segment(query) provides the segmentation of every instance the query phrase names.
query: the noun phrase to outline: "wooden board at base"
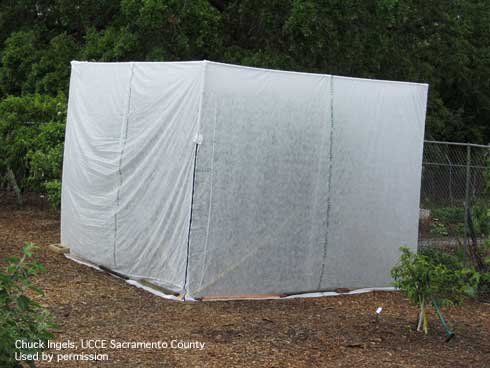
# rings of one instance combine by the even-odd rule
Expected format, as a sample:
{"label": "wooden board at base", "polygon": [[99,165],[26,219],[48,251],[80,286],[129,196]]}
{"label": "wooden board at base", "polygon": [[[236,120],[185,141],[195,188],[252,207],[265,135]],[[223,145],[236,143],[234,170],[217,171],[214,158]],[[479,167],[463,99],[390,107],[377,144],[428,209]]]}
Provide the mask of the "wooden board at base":
{"label": "wooden board at base", "polygon": [[213,295],[196,298],[196,300],[207,301],[217,301],[234,300],[255,299],[253,300],[268,299],[279,299],[283,297],[282,295],[276,294],[243,294],[239,295]]}
{"label": "wooden board at base", "polygon": [[59,254],[66,254],[70,252],[70,248],[67,246],[63,244],[51,244],[47,246],[52,251]]}

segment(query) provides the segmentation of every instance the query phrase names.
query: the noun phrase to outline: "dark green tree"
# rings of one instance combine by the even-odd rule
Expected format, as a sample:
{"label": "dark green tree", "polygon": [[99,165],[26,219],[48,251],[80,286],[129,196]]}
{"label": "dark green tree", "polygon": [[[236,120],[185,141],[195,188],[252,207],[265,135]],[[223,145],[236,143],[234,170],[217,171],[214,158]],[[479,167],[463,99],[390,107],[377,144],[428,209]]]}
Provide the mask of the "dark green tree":
{"label": "dark green tree", "polygon": [[[486,144],[490,142],[490,47],[490,3],[486,0],[366,0],[271,0],[266,2],[257,0],[198,0],[192,1],[170,0],[82,0],[74,2],[67,0],[5,0],[0,3],[0,102],[15,96],[38,94],[57,96],[60,92],[67,95],[71,60],[110,61],[165,61],[207,59],[253,66],[325,73],[359,77],[430,83],[426,129],[426,138],[453,141],[467,141]],[[20,188],[33,189],[26,181],[29,176],[19,172],[29,172],[27,150],[21,150],[24,167],[15,173]],[[2,150],[14,150],[11,138]],[[25,129],[26,142],[32,130]]]}

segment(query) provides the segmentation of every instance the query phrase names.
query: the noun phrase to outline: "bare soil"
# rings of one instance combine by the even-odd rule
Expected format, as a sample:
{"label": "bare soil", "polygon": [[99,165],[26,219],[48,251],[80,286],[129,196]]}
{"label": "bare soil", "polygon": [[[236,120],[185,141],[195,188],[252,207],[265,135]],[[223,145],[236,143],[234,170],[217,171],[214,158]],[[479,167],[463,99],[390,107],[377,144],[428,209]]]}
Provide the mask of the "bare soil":
{"label": "bare soil", "polygon": [[[0,195],[0,257],[19,252],[24,241],[32,241],[40,246],[37,256],[48,269],[36,282],[45,290],[45,295],[38,299],[55,315],[58,326],[55,332],[55,341],[90,339],[116,339],[122,341],[162,341],[181,340],[205,342],[204,350],[157,349],[152,350],[132,349],[80,349],[65,352],[107,353],[110,360],[94,362],[41,363],[41,367],[299,367],[490,367],[490,305],[468,300],[464,306],[442,308],[443,312],[457,336],[446,344],[444,333],[432,310],[429,335],[425,336],[413,330],[418,312],[400,292],[377,292],[358,295],[304,299],[183,303],[163,299],[132,286],[112,276],[78,264],[48,250],[47,245],[59,242],[59,214],[44,209],[32,208],[17,209],[9,195]],[[384,307],[380,320],[376,322],[374,315],[378,306]]]}

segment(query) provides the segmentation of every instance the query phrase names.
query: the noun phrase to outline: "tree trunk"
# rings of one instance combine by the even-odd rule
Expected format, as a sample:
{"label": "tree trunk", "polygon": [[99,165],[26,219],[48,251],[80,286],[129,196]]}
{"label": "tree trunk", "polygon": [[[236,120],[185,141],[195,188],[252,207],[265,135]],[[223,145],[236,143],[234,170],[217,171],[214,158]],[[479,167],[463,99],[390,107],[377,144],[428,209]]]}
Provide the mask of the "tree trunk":
{"label": "tree trunk", "polygon": [[7,178],[10,185],[13,189],[16,195],[17,200],[17,204],[18,206],[22,206],[23,202],[22,195],[21,191],[17,183],[14,173],[10,167],[8,167],[7,170]]}
{"label": "tree trunk", "polygon": [[424,309],[425,311],[424,305],[425,307],[424,299],[422,299],[420,303],[420,310],[418,323],[417,327],[417,331],[422,331],[422,327],[424,319]]}

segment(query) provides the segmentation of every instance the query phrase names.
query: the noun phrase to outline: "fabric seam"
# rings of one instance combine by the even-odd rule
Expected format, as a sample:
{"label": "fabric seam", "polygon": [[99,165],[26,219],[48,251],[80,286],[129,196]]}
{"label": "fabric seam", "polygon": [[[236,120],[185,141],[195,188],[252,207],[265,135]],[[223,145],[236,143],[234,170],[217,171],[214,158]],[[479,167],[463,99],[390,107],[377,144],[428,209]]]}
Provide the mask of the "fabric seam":
{"label": "fabric seam", "polygon": [[327,207],[326,222],[326,232],[324,245],[323,250],[322,266],[318,283],[318,289],[320,289],[322,281],[324,276],[326,263],[327,252],[328,248],[329,230],[330,220],[331,198],[331,188],[333,161],[333,145],[334,123],[334,83],[333,76],[331,76],[330,91],[330,128],[329,151],[329,167],[327,183],[328,187]]}
{"label": "fabric seam", "polygon": [[124,117],[124,123],[122,127],[121,138],[121,147],[118,168],[119,180],[119,184],[117,189],[116,200],[116,208],[114,216],[114,233],[113,254],[113,258],[114,268],[118,267],[117,266],[116,251],[117,245],[118,223],[118,214],[120,207],[120,193],[123,182],[122,167],[123,156],[126,148],[128,133],[128,126],[129,122],[130,108],[132,89],[132,83],[134,72],[134,64],[132,61],[131,66],[131,72],[129,82],[128,96],[127,103],[126,111]]}

